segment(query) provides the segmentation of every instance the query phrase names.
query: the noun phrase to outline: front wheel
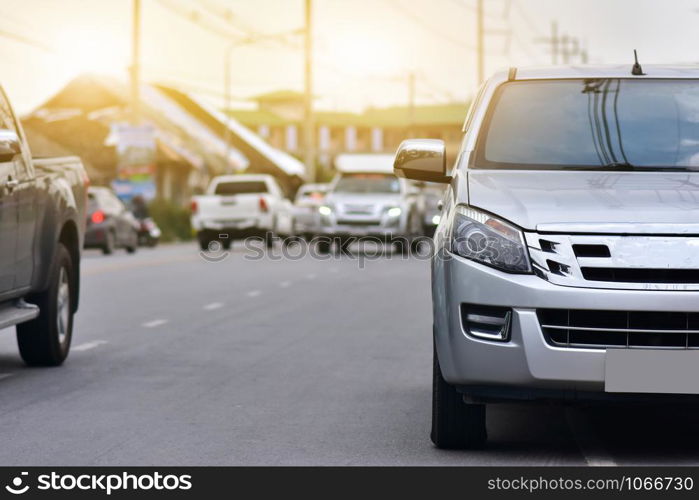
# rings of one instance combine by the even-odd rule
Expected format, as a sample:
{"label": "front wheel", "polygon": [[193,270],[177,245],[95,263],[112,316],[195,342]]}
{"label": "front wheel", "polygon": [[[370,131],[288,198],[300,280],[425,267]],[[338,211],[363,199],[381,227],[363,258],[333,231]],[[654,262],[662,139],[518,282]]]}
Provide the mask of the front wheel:
{"label": "front wheel", "polygon": [[139,238],[138,234],[135,230],[132,235],[131,239],[129,243],[125,248],[126,248],[127,253],[131,254],[135,253],[139,244]]}
{"label": "front wheel", "polygon": [[77,263],[73,263],[70,254],[64,245],[59,242],[50,270],[49,285],[46,291],[27,297],[28,301],[37,305],[40,310],[39,316],[34,320],[17,325],[16,329],[18,346],[22,358],[28,366],[56,366],[62,364],[69,352],[72,335],[75,291],[76,286],[74,268]]}
{"label": "front wheel", "polygon": [[442,375],[437,355],[436,348],[433,348],[433,381],[432,404],[432,421],[431,440],[438,448],[447,449],[476,449],[484,447],[487,438],[485,404],[468,404],[463,401],[463,395],[445,381]]}
{"label": "front wheel", "polygon": [[197,238],[201,251],[206,251],[209,249],[209,245],[213,240],[210,235],[207,231],[199,231],[197,234]]}
{"label": "front wheel", "polygon": [[112,254],[116,245],[116,238],[114,233],[112,230],[108,230],[105,235],[105,239],[104,243],[102,247],[102,251],[104,255],[108,255]]}

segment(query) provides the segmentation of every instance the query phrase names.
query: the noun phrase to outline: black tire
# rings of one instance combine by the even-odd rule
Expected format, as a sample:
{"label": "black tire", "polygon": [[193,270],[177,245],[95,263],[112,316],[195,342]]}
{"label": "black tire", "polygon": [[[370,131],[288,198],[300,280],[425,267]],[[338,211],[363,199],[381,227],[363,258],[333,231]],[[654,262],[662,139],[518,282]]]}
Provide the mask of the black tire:
{"label": "black tire", "polygon": [[317,249],[318,253],[322,255],[326,255],[330,253],[331,249],[331,242],[328,240],[323,239],[317,242]]}
{"label": "black tire", "polygon": [[207,251],[209,248],[209,244],[213,241],[208,233],[203,231],[201,231],[197,233],[197,238],[201,251]]}
{"label": "black tire", "polygon": [[269,249],[273,248],[274,244],[274,233],[271,231],[267,231],[264,236],[265,244],[266,248]]}
{"label": "black tire", "polygon": [[57,366],[63,363],[69,352],[72,336],[75,294],[76,288],[74,266],[69,253],[63,244],[59,243],[57,247],[49,273],[49,286],[47,290],[27,297],[27,301],[37,305],[40,309],[40,314],[36,319],[17,325],[16,334],[20,354],[25,363],[30,366]]}
{"label": "black tire", "polygon": [[115,246],[116,242],[116,238],[114,233],[112,230],[108,230],[105,236],[105,241],[102,247],[102,251],[104,255],[109,255],[113,253]]}
{"label": "black tire", "polygon": [[232,240],[229,236],[229,238],[220,240],[222,245],[223,250],[230,250],[230,249],[232,245]]}
{"label": "black tire", "polygon": [[440,449],[478,449],[483,447],[487,439],[485,404],[468,404],[463,401],[463,395],[443,379],[436,351],[433,347],[433,376],[431,441]]}
{"label": "black tire", "polygon": [[351,241],[349,238],[342,238],[338,240],[336,240],[336,244],[335,253],[338,255],[348,254]]}
{"label": "black tire", "polygon": [[127,252],[127,253],[132,254],[136,252],[138,245],[138,238],[139,240],[138,234],[135,230],[132,235],[131,242],[125,247]]}
{"label": "black tire", "polygon": [[404,238],[399,238],[393,242],[393,248],[395,253],[402,256],[410,256],[410,250],[411,246],[408,241]]}

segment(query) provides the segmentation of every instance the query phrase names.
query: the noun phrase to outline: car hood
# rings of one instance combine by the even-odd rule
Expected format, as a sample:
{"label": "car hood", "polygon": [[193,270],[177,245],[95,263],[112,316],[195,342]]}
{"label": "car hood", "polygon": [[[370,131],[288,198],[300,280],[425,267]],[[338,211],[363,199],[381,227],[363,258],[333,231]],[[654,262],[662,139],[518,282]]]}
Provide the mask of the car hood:
{"label": "car hood", "polygon": [[696,231],[699,226],[699,172],[609,172],[529,170],[525,171],[513,170],[469,170],[468,175],[469,203],[510,221],[525,229],[542,231],[609,232],[668,232],[670,227],[686,227],[683,232]]}

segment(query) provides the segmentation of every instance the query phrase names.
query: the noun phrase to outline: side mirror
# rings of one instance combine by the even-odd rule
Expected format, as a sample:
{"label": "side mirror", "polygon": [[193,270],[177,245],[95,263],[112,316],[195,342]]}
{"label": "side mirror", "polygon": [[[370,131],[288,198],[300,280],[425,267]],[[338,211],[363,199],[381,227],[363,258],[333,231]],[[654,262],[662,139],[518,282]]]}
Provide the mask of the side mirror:
{"label": "side mirror", "polygon": [[13,131],[4,129],[0,131],[0,162],[5,162],[12,161],[17,155],[21,153],[21,146],[19,136]]}
{"label": "side mirror", "polygon": [[394,160],[394,172],[396,176],[419,181],[446,183],[451,182],[451,177],[446,174],[446,154],[444,141],[435,139],[410,139],[402,142],[399,147]]}

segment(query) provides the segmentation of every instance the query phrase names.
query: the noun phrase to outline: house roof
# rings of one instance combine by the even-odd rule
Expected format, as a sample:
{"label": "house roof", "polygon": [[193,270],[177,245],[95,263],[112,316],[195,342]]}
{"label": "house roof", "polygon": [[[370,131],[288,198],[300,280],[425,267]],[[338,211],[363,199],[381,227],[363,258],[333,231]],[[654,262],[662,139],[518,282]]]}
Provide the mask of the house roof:
{"label": "house roof", "polygon": [[[353,126],[366,127],[406,127],[410,122],[411,112],[409,106],[395,106],[383,108],[369,108],[362,113],[330,111],[315,111],[315,122],[320,126],[339,127]],[[449,103],[433,105],[416,105],[413,112],[413,124],[420,126],[462,126],[467,112],[467,103]],[[300,125],[301,120],[289,120],[266,109],[256,110],[230,110],[228,114],[246,126],[257,127],[261,125],[276,126],[281,126],[293,124]]]}
{"label": "house roof", "polygon": [[261,94],[253,97],[250,100],[258,102],[269,102],[292,101],[303,101],[305,97],[303,93],[295,91],[289,90],[279,90]]}
{"label": "house roof", "polygon": [[[467,110],[467,103],[448,103],[450,104],[428,105],[415,106],[413,112],[413,118],[412,122],[416,125],[457,125],[461,126],[465,118]],[[395,106],[386,108],[370,108],[366,110],[362,116],[365,123],[374,126],[396,127],[405,126],[409,124],[411,120],[411,111],[409,107],[405,106]]]}
{"label": "house roof", "polygon": [[264,169],[270,168],[278,173],[301,178],[305,177],[305,167],[302,162],[287,153],[273,147],[256,134],[234,119],[228,119],[224,113],[202,101],[192,96],[171,88],[163,86],[157,87],[176,102],[196,119],[211,129],[220,137],[224,137],[226,128],[230,130],[234,146],[250,159],[253,166]]}

